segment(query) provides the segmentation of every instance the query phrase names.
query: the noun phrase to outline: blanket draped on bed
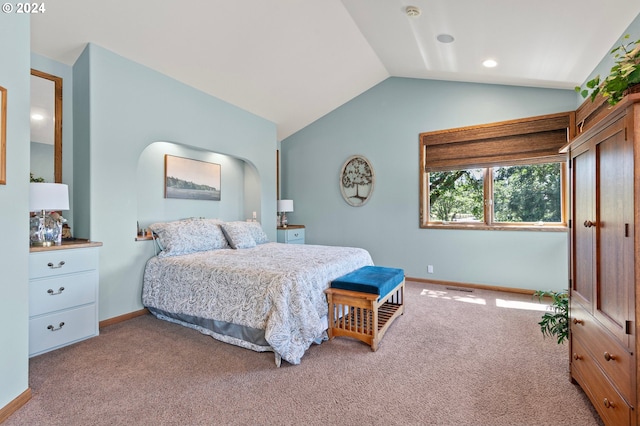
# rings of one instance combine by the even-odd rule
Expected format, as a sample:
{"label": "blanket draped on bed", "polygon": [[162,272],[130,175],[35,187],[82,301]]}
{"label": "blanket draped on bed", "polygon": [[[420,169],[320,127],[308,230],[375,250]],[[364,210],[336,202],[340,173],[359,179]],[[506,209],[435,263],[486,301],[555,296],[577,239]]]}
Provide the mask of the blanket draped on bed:
{"label": "blanket draped on bed", "polygon": [[156,316],[192,327],[217,339],[258,351],[273,350],[277,359],[281,358],[292,364],[299,364],[302,356],[313,342],[326,337],[326,317],[328,310],[324,292],[332,280],[361,267],[373,264],[370,254],[361,248],[267,243],[243,250],[224,249],[207,251],[178,256],[151,258],[146,265],[143,283],[142,303]]}

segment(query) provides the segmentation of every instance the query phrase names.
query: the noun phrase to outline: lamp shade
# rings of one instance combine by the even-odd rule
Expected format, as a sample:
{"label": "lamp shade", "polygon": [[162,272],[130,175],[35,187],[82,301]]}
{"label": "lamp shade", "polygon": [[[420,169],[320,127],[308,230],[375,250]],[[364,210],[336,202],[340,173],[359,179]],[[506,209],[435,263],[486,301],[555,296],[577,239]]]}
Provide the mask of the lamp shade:
{"label": "lamp shade", "polygon": [[277,203],[277,208],[278,212],[292,212],[294,211],[293,206],[293,200],[278,200]]}
{"label": "lamp shade", "polygon": [[67,184],[49,183],[30,183],[30,211],[32,212],[44,210],[46,211],[65,210],[69,210],[69,193]]}

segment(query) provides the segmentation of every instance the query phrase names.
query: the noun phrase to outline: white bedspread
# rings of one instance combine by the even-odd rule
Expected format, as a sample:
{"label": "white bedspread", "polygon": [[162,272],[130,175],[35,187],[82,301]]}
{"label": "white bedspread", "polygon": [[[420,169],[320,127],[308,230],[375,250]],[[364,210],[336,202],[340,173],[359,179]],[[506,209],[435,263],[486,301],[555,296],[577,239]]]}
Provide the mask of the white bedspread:
{"label": "white bedspread", "polygon": [[[253,329],[264,330],[264,337],[276,355],[293,364],[299,364],[301,358],[310,345],[325,334],[326,326],[323,320],[328,311],[324,291],[333,279],[366,265],[373,265],[370,254],[366,250],[358,248],[272,243],[265,243],[252,248],[236,250],[224,249],[200,252],[187,255],[149,259],[145,270],[142,300],[145,306],[166,312],[219,321]],[[222,340],[237,344],[234,340],[223,339],[215,333],[206,333]]]}

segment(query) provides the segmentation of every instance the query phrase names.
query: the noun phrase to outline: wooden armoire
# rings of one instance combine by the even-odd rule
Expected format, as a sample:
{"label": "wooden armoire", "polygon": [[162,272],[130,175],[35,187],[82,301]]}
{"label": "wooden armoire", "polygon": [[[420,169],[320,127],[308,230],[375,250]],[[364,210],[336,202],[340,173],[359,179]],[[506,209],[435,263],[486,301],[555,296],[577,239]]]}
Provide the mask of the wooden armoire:
{"label": "wooden armoire", "polygon": [[576,111],[577,135],[565,148],[568,153],[571,188],[570,245],[570,377],[583,388],[606,425],[640,425],[638,349],[639,341],[636,337],[639,330],[637,315],[640,311],[638,283],[640,283],[640,226],[636,227],[636,223],[640,224],[640,182],[640,94],[632,94],[613,107],[601,102],[592,104],[589,100]]}

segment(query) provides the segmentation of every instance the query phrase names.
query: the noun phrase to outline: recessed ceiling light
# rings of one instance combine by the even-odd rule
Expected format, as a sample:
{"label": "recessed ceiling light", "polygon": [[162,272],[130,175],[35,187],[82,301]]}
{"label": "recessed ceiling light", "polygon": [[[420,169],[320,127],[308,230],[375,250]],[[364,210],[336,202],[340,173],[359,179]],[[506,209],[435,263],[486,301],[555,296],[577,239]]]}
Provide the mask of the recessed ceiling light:
{"label": "recessed ceiling light", "polygon": [[449,34],[440,34],[437,36],[437,40],[442,43],[451,43],[455,40],[453,36]]}
{"label": "recessed ceiling light", "polygon": [[495,67],[498,65],[496,61],[492,59],[488,59],[484,61],[482,63],[484,67],[491,68]]}
{"label": "recessed ceiling light", "polygon": [[414,6],[407,6],[405,10],[407,16],[412,17],[417,17],[421,14],[421,10],[418,7]]}
{"label": "recessed ceiling light", "polygon": [[31,117],[34,121],[35,120],[39,121],[44,119],[44,116],[40,114],[32,114]]}

